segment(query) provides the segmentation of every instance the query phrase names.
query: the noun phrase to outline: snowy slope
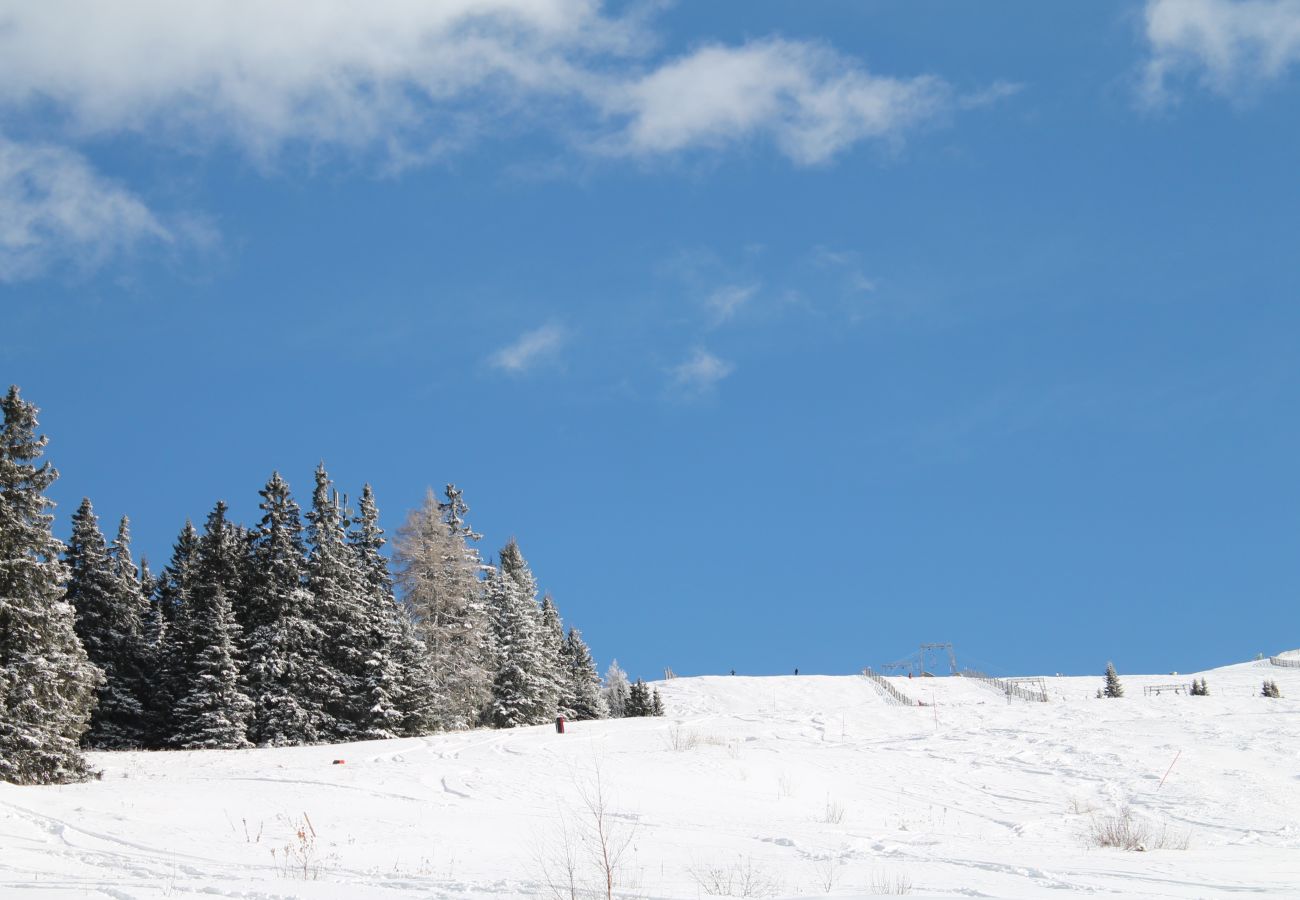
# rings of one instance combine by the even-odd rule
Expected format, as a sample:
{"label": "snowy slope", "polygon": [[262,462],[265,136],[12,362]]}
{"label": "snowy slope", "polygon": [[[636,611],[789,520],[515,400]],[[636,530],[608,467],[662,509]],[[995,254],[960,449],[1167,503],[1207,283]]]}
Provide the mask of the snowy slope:
{"label": "snowy slope", "polygon": [[[931,705],[914,708],[887,705],[864,677],[686,677],[659,684],[669,710],[668,718],[572,724],[564,736],[547,727],[322,747],[220,752],[94,754],[103,781],[59,788],[0,787],[0,897],[325,897],[551,896],[545,881],[563,878],[566,832],[575,848],[592,819],[581,798],[602,788],[609,829],[629,839],[619,878],[625,896],[698,897],[726,888],[734,896],[867,895],[910,884],[912,896],[1034,897],[1091,894],[1130,897],[1300,896],[1300,699],[1300,670],[1248,663],[1204,673],[1213,695],[1144,697],[1141,686],[1191,678],[1126,676],[1123,700],[1093,700],[1100,678],[1047,678],[1051,703],[1010,703],[986,685],[960,678],[893,679],[898,688]],[[1091,824],[1124,808],[1179,848],[1128,852],[1089,846]],[[1265,677],[1276,679],[1287,700],[1257,697]],[[577,877],[592,878],[590,859],[579,857]]]}

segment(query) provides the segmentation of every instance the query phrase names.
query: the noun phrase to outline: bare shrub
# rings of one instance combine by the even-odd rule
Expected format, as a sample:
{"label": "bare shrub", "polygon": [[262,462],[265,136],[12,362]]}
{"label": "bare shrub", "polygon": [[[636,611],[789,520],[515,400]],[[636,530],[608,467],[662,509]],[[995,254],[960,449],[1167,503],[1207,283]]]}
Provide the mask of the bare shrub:
{"label": "bare shrub", "polygon": [[902,873],[893,874],[882,872],[877,872],[872,874],[871,887],[871,894],[876,895],[902,895],[911,894],[912,884],[910,877]]}
{"label": "bare shrub", "polygon": [[830,854],[814,858],[810,862],[810,866],[813,872],[815,887],[825,893],[831,893],[842,874],[841,869],[841,860],[839,856]]}
{"label": "bare shrub", "polygon": [[[612,811],[610,797],[597,759],[587,779],[575,779],[575,791],[580,801],[579,807],[567,813],[562,810],[560,826],[549,846],[540,844],[534,848],[534,860],[539,867],[550,894],[559,900],[590,896],[602,896],[610,900],[619,886],[622,872],[622,859],[633,839],[635,827],[625,823],[622,816]],[[590,877],[584,878],[582,873],[590,873]]]}
{"label": "bare shrub", "polygon": [[304,880],[318,880],[321,866],[316,845],[317,833],[308,815],[304,812],[299,818],[292,820],[281,814],[280,820],[291,827],[292,836],[282,847],[269,849],[275,865],[282,877]]}
{"label": "bare shrub", "polygon": [[1094,812],[1096,807],[1089,801],[1083,798],[1076,796],[1072,796],[1069,801],[1069,809],[1072,814],[1079,815],[1086,814]]}
{"label": "bare shrub", "polygon": [[703,866],[693,866],[689,871],[699,888],[707,895],[752,898],[769,898],[780,892],[781,886],[779,881],[761,869],[756,868],[751,857],[725,866],[714,864]]}
{"label": "bare shrub", "polygon": [[668,749],[674,752],[684,752],[696,749],[699,743],[699,737],[696,733],[685,728],[678,723],[669,728],[667,736],[667,743]]}
{"label": "bare shrub", "polygon": [[831,800],[828,796],[821,821],[830,824],[841,824],[844,820],[846,812],[846,808],[844,804],[838,801]]}
{"label": "bare shrub", "polygon": [[792,796],[793,791],[793,782],[791,777],[788,772],[782,772],[778,777],[778,789],[777,794],[779,799]]}
{"label": "bare shrub", "polygon": [[1186,832],[1172,831],[1164,824],[1157,833],[1149,823],[1135,817],[1129,807],[1125,806],[1116,815],[1096,817],[1092,819],[1089,835],[1090,843],[1097,847],[1111,847],[1129,851],[1141,851],[1161,849],[1186,850],[1191,839]]}
{"label": "bare shrub", "polygon": [[556,900],[578,900],[582,893],[580,881],[580,841],[575,828],[568,815],[561,811],[559,828],[548,833],[549,843],[539,842],[534,848],[534,861],[540,871],[549,893]]}

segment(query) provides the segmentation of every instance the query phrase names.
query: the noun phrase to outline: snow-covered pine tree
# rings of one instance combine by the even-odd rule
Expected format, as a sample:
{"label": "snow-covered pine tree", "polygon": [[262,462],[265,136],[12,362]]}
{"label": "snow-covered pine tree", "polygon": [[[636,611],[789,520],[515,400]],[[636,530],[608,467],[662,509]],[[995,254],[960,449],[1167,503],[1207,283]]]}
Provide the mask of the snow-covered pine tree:
{"label": "snow-covered pine tree", "polygon": [[169,625],[163,617],[157,591],[159,579],[152,574],[147,559],[142,556],[139,567],[139,590],[145,605],[142,620],[142,687],[140,698],[144,705],[146,729],[145,747],[157,748],[166,745],[164,721],[168,710],[162,699],[167,661],[165,650]]}
{"label": "snow-covered pine tree", "polygon": [[[558,694],[555,664],[558,660],[558,649],[551,655],[547,630],[537,598],[537,583],[515,539],[511,538],[500,554],[499,572],[514,586],[512,591],[489,592],[489,611],[494,624],[493,632],[497,650],[497,672],[493,687],[493,708],[499,708],[503,679],[506,684],[515,683],[514,669],[521,668],[527,677],[522,697],[515,700],[524,704],[523,724],[540,724],[551,720],[557,713]],[[500,601],[503,597],[509,601],[504,606]]]}
{"label": "snow-covered pine tree", "polygon": [[652,701],[648,687],[644,681],[638,677],[635,682],[631,685],[627,702],[625,706],[625,717],[644,717],[652,714]]}
{"label": "snow-covered pine tree", "polygon": [[561,619],[552,597],[548,592],[542,599],[539,638],[543,666],[541,674],[546,683],[546,695],[542,702],[550,717],[561,712],[561,701],[568,686],[568,673],[563,650],[565,638]]}
{"label": "snow-covered pine tree", "polygon": [[182,653],[184,691],[172,711],[174,726],[171,743],[181,749],[237,748],[251,746],[246,736],[253,704],[241,689],[237,647],[238,630],[228,592],[239,582],[242,550],[235,530],[226,519],[226,505],[219,501],[208,519],[199,545],[192,582],[183,612],[186,623]]}
{"label": "snow-covered pine tree", "polygon": [[616,659],[611,662],[606,672],[602,692],[610,717],[618,718],[627,716],[627,707],[630,691],[627,675],[619,666]]}
{"label": "snow-covered pine tree", "polygon": [[576,628],[570,627],[562,649],[566,673],[565,689],[561,697],[561,705],[565,715],[577,720],[605,719],[609,714],[601,688],[600,678],[589,648]]}
{"label": "snow-covered pine tree", "polygon": [[178,700],[186,693],[189,662],[193,653],[190,637],[190,599],[197,567],[200,535],[188,518],[176,539],[170,561],[156,580],[154,602],[161,623],[158,629],[160,638],[157,654],[157,664],[150,701],[150,710],[156,729],[150,745],[157,747],[173,745],[176,724],[170,712]]}
{"label": "snow-covered pine tree", "polygon": [[1269,698],[1281,698],[1282,696],[1278,684],[1273,680],[1264,680],[1262,690],[1262,696]]}
{"label": "snow-covered pine tree", "polygon": [[393,654],[402,678],[402,689],[398,698],[401,715],[401,732],[404,737],[427,734],[445,726],[446,718],[442,705],[447,697],[435,674],[428,648],[403,607],[398,621],[400,632]]}
{"label": "snow-covered pine tree", "polygon": [[366,713],[362,684],[366,657],[364,646],[366,620],[364,587],[355,555],[346,543],[345,512],[337,495],[332,493],[330,480],[322,462],[316,470],[312,506],[307,516],[309,553],[307,565],[307,586],[314,599],[312,607],[323,636],[329,676],[321,685],[324,690],[323,705],[329,719],[325,736],[329,740],[350,740],[360,733]]}
{"label": "snow-covered pine tree", "polygon": [[1197,679],[1194,678],[1191,685],[1190,694],[1193,696],[1209,696],[1209,690],[1207,681],[1203,678]]}
{"label": "snow-covered pine tree", "polygon": [[[482,538],[464,521],[468,510],[461,492],[449,483],[446,488],[446,502],[439,502],[430,489],[421,507],[409,513],[395,540],[394,557],[396,579],[415,632],[426,645],[429,678],[438,695],[433,701],[437,727],[445,729],[467,728],[479,722],[489,702],[495,669],[491,626],[486,608],[485,585],[480,576],[485,568],[472,543]],[[421,714],[407,711],[418,719]]]}
{"label": "snow-covered pine tree", "polygon": [[22,400],[18,388],[12,385],[2,401],[3,423],[0,427],[0,781],[22,784],[66,783],[85,779],[90,773],[78,743],[88,727],[101,673],[90,663],[74,629],[75,611],[63,599],[66,570],[59,556],[64,547],[52,534],[51,502],[44,494],[59,475],[49,462],[39,463],[48,439],[37,435],[37,407]]}
{"label": "snow-covered pine tree", "polygon": [[[122,516],[115,541],[107,552],[88,498],[76,515],[87,519],[79,526],[85,530],[83,542],[77,538],[78,522],[74,516],[74,545],[80,544],[86,555],[80,563],[73,562],[74,548],[70,546],[69,563],[73,575],[69,583],[69,598],[78,612],[78,632],[92,662],[105,673],[105,682],[98,691],[98,704],[84,742],[88,746],[104,749],[128,749],[147,745],[151,737],[148,710],[147,657],[143,621],[146,603],[131,553],[129,519]],[[89,594],[79,599],[72,598],[78,581],[90,588]],[[92,586],[96,581],[103,587],[98,591]]]}
{"label": "snow-covered pine tree", "polygon": [[1122,698],[1124,694],[1123,687],[1113,663],[1108,662],[1105,673],[1105,683],[1103,689],[1103,696],[1107,698]]}
{"label": "snow-covered pine tree", "polygon": [[149,601],[141,580],[141,572],[135,565],[131,549],[130,521],[124,515],[120,520],[117,534],[110,548],[111,566],[120,607],[124,610],[124,626],[122,632],[126,639],[122,649],[119,678],[139,706],[139,716],[135,724],[135,732],[124,746],[148,746],[153,732],[149,714],[150,675],[153,661],[144,625],[149,608]]}
{"label": "snow-covered pine tree", "polygon": [[656,717],[661,717],[666,714],[663,700],[658,688],[654,688],[651,697],[651,710],[649,714]]}
{"label": "snow-covered pine tree", "polygon": [[[72,518],[72,531],[65,556],[69,576],[65,599],[76,611],[76,631],[91,663],[104,672],[89,730],[82,740],[86,746],[101,749],[128,749],[142,746],[146,737],[145,711],[141,698],[141,666],[142,624],[140,617],[138,584],[129,553],[129,533],[124,520],[117,547],[123,557],[121,568],[110,554],[89,498],[85,498]],[[129,579],[122,570],[127,566],[131,568]]]}
{"label": "snow-covered pine tree", "polygon": [[380,739],[395,737],[404,732],[404,696],[406,692],[427,689],[427,683],[421,684],[421,672],[408,670],[402,665],[400,641],[402,637],[399,616],[406,615],[395,601],[392,581],[382,549],[385,542],[371,485],[365,484],[359,503],[359,513],[348,535],[348,542],[355,554],[361,575],[365,614],[364,667],[360,673],[360,687],[364,700],[364,717],[360,723],[359,738]]}
{"label": "snow-covered pine tree", "polygon": [[311,616],[314,598],[304,585],[306,564],[300,510],[283,478],[275,471],[260,492],[263,516],[250,538],[251,565],[244,598],[246,641],[245,679],[253,708],[249,737],[264,746],[282,746],[323,741],[330,732],[319,686],[333,677],[325,661],[323,634]]}
{"label": "snow-covered pine tree", "polygon": [[487,593],[497,654],[496,673],[493,681],[489,714],[489,723],[498,728],[514,727],[541,723],[555,713],[542,707],[551,689],[544,676],[544,660],[539,640],[541,628],[539,611],[534,600],[521,596],[517,581],[502,567],[492,572],[488,578]]}

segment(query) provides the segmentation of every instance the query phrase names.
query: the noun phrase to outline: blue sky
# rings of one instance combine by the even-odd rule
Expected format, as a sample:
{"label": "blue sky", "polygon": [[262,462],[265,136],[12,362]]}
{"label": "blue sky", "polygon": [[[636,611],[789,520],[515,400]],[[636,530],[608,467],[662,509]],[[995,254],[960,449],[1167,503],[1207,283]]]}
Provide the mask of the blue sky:
{"label": "blue sky", "polygon": [[568,620],[584,629],[603,666],[613,654],[633,673],[852,671],[906,655],[921,641],[953,640],[960,661],[995,673],[1194,670],[1295,646],[1300,573],[1298,217],[1300,2],[1189,0],[1094,4],[873,2],[675,4],[545,0],[457,3],[171,4],[140,0],[97,12],[65,3],[0,3],[0,347],[5,377],[42,407],[62,528],[84,494],[107,522],[129,513],[140,552],[161,563],[186,516],[200,520],[218,497],[251,522],[260,485],[278,468],[304,503],[319,458],[346,492],[372,482],[390,532],[430,486],[461,485],[488,553],[514,535]]}

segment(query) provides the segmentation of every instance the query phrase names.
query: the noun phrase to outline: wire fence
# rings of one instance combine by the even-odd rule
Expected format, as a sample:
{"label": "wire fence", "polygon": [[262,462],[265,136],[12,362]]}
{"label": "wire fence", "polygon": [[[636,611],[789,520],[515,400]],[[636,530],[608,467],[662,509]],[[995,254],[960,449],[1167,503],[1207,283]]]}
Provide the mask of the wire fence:
{"label": "wire fence", "polygon": [[909,697],[898,689],[885,678],[868,667],[864,669],[862,674],[869,679],[880,695],[889,703],[893,705],[910,706],[921,706],[919,702]]}
{"label": "wire fence", "polygon": [[1300,668],[1300,650],[1292,650],[1279,655],[1269,657],[1269,661],[1273,666]]}
{"label": "wire fence", "polygon": [[1048,702],[1048,696],[1045,681],[1041,678],[1015,678],[1007,679],[991,676],[979,671],[964,670],[960,676],[975,680],[995,690],[1009,699],[1014,698],[1030,702]]}

